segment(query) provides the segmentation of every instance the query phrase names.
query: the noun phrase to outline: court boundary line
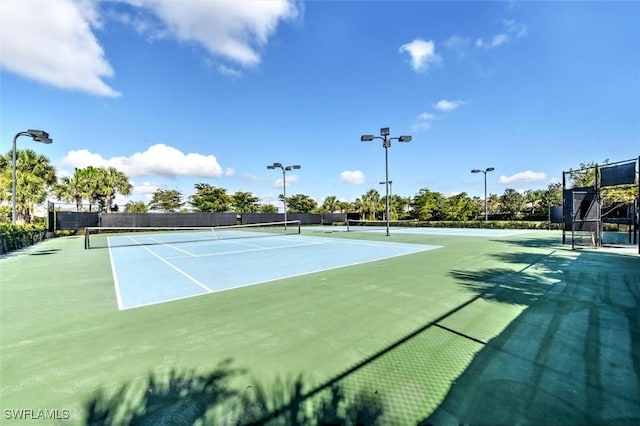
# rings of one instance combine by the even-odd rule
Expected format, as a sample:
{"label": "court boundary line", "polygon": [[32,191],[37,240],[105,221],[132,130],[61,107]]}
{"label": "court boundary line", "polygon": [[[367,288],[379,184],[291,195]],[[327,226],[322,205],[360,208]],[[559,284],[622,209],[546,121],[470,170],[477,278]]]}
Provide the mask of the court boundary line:
{"label": "court boundary line", "polygon": [[221,252],[216,253],[196,254],[192,256],[179,256],[169,257],[169,259],[183,259],[192,257],[196,258],[205,257],[212,257],[216,256],[232,254],[247,253],[261,251],[275,250],[289,248],[301,247],[326,244],[323,242],[309,242],[311,243],[285,245],[285,246],[272,247],[250,246],[255,248],[245,249],[240,249]]}
{"label": "court boundary line", "polygon": [[[443,236],[491,238],[500,238],[514,236],[535,231],[531,229],[506,229],[484,228],[463,228],[433,227],[411,227],[391,226],[391,233],[395,231],[400,234],[422,235]],[[339,229],[328,231],[324,231],[325,233],[342,232],[369,233],[370,232],[384,232],[386,229],[384,225],[378,226],[361,226],[349,226],[355,230]],[[313,227],[303,227],[302,230],[313,230]],[[503,234],[501,235],[490,235],[493,233]],[[429,232],[430,230],[436,232]]]}
{"label": "court boundary line", "polygon": [[111,248],[109,244],[108,247],[109,255],[112,274],[114,280],[114,284],[116,296],[117,305],[119,310],[123,310],[124,309],[120,290],[119,286],[119,282],[113,256],[112,257]]}
{"label": "court boundary line", "polygon": [[[141,308],[168,303],[176,301],[205,295],[206,294],[214,294],[246,287],[256,286],[273,282],[327,271],[375,262],[418,253],[443,248],[444,246],[435,245],[415,244],[415,246],[421,247],[421,249],[405,253],[398,254],[357,262],[321,269],[313,270],[295,274],[287,275],[263,281],[252,282],[217,290],[211,290],[207,293],[203,294],[198,294],[183,296],[176,298],[138,305],[127,308],[121,309],[121,311],[126,310]],[[382,241],[380,245],[386,245]]]}
{"label": "court boundary line", "polygon": [[[191,257],[211,257],[230,254],[248,253],[256,251],[271,250],[319,245],[331,243],[337,243],[349,245],[357,245],[378,247],[383,245],[404,248],[410,248],[412,251],[415,246],[425,246],[441,248],[442,246],[423,244],[401,243],[395,242],[356,240],[347,240],[322,237],[302,237],[301,239],[307,243],[296,244],[274,247],[265,247],[239,243],[240,245],[247,245],[251,247],[256,247],[255,249],[235,250],[214,253],[198,254],[190,254],[190,257],[182,256],[169,257],[166,259],[183,259]],[[228,240],[234,244],[238,243]],[[226,240],[217,240],[220,241],[228,241]],[[320,239],[321,241],[316,241]]]}
{"label": "court boundary line", "polygon": [[204,289],[209,293],[214,291],[209,288],[201,283],[196,279],[161,256],[140,243],[141,242],[136,241],[133,237],[129,236],[130,239],[140,245],[140,247],[152,254],[152,255],[178,272],[183,275],[197,285]]}
{"label": "court boundary line", "polygon": [[407,243],[391,241],[375,240],[368,240],[348,239],[327,237],[303,236],[302,239],[306,238],[309,239],[323,239],[326,241],[335,241],[344,244],[359,245],[376,246],[385,245],[397,247],[429,246],[444,247],[444,246],[435,245],[431,244],[417,243]]}
{"label": "court boundary line", "polygon": [[174,244],[168,244],[156,239],[152,238],[151,239],[151,240],[157,243],[159,244],[157,245],[165,246],[177,251],[182,252],[186,254],[191,256],[195,256],[194,254],[186,250],[176,247],[175,246]]}

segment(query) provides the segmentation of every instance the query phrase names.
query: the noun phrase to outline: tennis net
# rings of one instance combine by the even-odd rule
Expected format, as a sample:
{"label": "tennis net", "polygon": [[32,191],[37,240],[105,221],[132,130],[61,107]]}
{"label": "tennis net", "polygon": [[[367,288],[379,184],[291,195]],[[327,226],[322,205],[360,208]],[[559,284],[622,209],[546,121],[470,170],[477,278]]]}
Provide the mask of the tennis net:
{"label": "tennis net", "polygon": [[[361,220],[347,219],[347,231],[372,231],[379,230],[379,228],[385,228],[387,223],[385,220]],[[394,227],[416,227],[418,222],[417,220],[389,220],[389,226]]]}
{"label": "tennis net", "polygon": [[85,227],[84,232],[84,249],[129,246],[175,244],[192,244],[205,243],[220,240],[277,236],[300,234],[301,230],[301,221],[295,219],[294,221],[262,223],[208,227]]}

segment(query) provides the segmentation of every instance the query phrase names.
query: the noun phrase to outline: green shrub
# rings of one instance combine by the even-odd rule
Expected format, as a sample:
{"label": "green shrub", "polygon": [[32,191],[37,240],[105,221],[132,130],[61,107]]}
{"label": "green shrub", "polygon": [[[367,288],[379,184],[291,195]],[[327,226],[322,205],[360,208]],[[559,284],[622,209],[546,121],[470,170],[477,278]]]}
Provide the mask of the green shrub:
{"label": "green shrub", "polygon": [[0,223],[0,254],[3,254],[9,251],[26,247],[37,243],[43,240],[46,236],[46,227],[41,225],[33,224],[22,224]]}

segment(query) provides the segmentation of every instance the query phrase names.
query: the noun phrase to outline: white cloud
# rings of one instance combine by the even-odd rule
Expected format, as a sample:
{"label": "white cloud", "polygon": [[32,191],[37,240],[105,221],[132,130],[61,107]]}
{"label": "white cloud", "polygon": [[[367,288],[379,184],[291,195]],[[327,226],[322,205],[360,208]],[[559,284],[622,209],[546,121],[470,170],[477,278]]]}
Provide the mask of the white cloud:
{"label": "white cloud", "polygon": [[534,182],[543,181],[547,179],[547,174],[543,172],[535,172],[529,170],[517,173],[510,176],[501,175],[498,181],[501,184],[507,184],[523,182]]}
{"label": "white cloud", "polygon": [[[181,41],[198,43],[210,53],[226,59],[241,66],[254,66],[260,62],[260,48],[266,44],[268,39],[275,31],[280,21],[295,18],[299,13],[293,0],[249,1],[188,0],[126,0],[130,5],[151,11],[161,22],[164,28],[158,30],[157,25],[150,24],[143,27],[149,31],[154,31],[156,37],[174,37]],[[220,72],[234,74],[233,68],[223,67]]]}
{"label": "white cloud", "polygon": [[121,0],[134,8],[128,13],[109,7],[110,3],[91,0],[59,0],[25,1],[2,1],[0,17],[0,67],[24,77],[63,89],[76,90],[103,97],[117,97],[122,94],[104,81],[114,76],[114,71],[93,31],[103,26],[100,13],[107,19],[129,25],[151,40],[169,38],[200,45],[214,57],[230,61],[234,66],[220,64],[216,67],[221,74],[235,78],[242,76],[242,67],[255,66],[260,62],[261,51],[281,21],[296,18],[299,12],[295,0],[244,1],[194,0]]}
{"label": "white cloud", "polygon": [[[299,180],[299,176],[294,174],[292,175],[288,174],[287,173],[286,178],[287,187],[298,182]],[[283,180],[284,179],[280,178],[273,181],[272,186],[275,188],[283,188]]]}
{"label": "white cloud", "polygon": [[[163,176],[167,177],[186,176],[209,177],[219,177],[223,175],[223,171],[215,156],[192,153],[186,154],[175,148],[162,144],[157,144],[149,147],[146,151],[135,153],[127,157],[113,157],[107,160],[99,154],[91,152],[85,149],[70,151],[61,161],[61,165],[82,168],[92,165],[97,167],[112,166],[129,176]],[[228,172],[234,169],[227,169]]]}
{"label": "white cloud", "polygon": [[411,131],[414,132],[429,130],[431,127],[431,123],[424,121],[418,121],[411,126]]}
{"label": "white cloud", "polygon": [[411,126],[411,131],[415,132],[420,131],[428,130],[432,127],[430,121],[438,118],[434,114],[427,112],[423,112],[417,117],[417,121]]}
{"label": "white cloud", "polygon": [[444,47],[452,51],[457,53],[458,55],[462,57],[466,55],[465,51],[470,44],[470,39],[455,35],[449,38],[443,42]]}
{"label": "white cloud", "polygon": [[509,36],[506,34],[502,33],[500,34],[494,35],[491,40],[491,41],[486,42],[482,39],[478,39],[476,42],[476,46],[480,47],[489,48],[493,48],[501,45],[505,43],[509,40]]}
{"label": "white cloud", "polygon": [[481,38],[476,40],[476,46],[488,49],[500,46],[508,42],[513,38],[520,38],[525,37],[528,33],[528,29],[524,24],[518,23],[512,20],[503,20],[503,24],[505,32],[500,33],[493,36],[490,41],[486,41]]}
{"label": "white cloud", "polygon": [[518,38],[524,37],[528,35],[528,28],[524,24],[518,23],[513,20],[504,20],[503,23],[507,32]]}
{"label": "white cloud", "polygon": [[464,105],[464,101],[458,100],[452,100],[454,101],[446,100],[440,100],[433,106],[437,109],[444,112],[449,112],[454,110],[458,108],[463,105]]}
{"label": "white cloud", "polygon": [[469,40],[466,38],[456,35],[450,37],[446,40],[443,43],[444,46],[449,49],[457,50],[465,47],[469,44]]}
{"label": "white cloud", "polygon": [[417,72],[426,72],[431,64],[439,62],[441,59],[439,55],[435,51],[435,43],[432,41],[425,41],[420,39],[416,39],[411,42],[403,45],[399,48],[399,52],[403,53],[406,52],[410,54],[412,68]]}
{"label": "white cloud", "polygon": [[104,79],[114,76],[114,71],[106,59],[102,48],[92,32],[91,27],[97,28],[101,26],[96,9],[96,3],[87,1],[58,0],[54,1],[3,1],[0,16],[0,52],[0,67],[27,78],[64,89],[77,90],[100,96],[117,97],[121,94],[105,83]]}
{"label": "white cloud", "polygon": [[358,170],[352,171],[348,170],[340,173],[340,180],[346,183],[359,185],[365,183],[365,177],[364,173]]}
{"label": "white cloud", "polygon": [[253,174],[246,172],[244,173],[242,173],[241,177],[250,182],[255,182],[260,180],[261,179],[257,176]]}
{"label": "white cloud", "polygon": [[234,176],[236,171],[234,168],[229,167],[225,169],[224,174],[225,177],[229,177]]}
{"label": "white cloud", "polygon": [[119,206],[120,211],[124,211],[125,205],[131,201],[143,201],[145,204],[150,202],[153,194],[156,190],[166,188],[163,185],[152,182],[143,182],[138,185],[135,181],[131,180],[133,187],[129,196],[124,196],[118,193],[113,201],[113,202]]}
{"label": "white cloud", "polygon": [[418,116],[419,121],[420,120],[432,120],[436,118],[437,117],[433,114],[426,112],[423,113]]}
{"label": "white cloud", "polygon": [[220,74],[233,78],[239,78],[243,75],[241,70],[221,64],[217,66],[217,68],[220,73]]}
{"label": "white cloud", "polygon": [[163,185],[158,184],[153,182],[146,182],[146,181],[139,184],[134,183],[136,182],[132,182],[133,186],[131,193],[133,196],[137,196],[141,195],[145,196],[149,195],[149,200],[151,194],[152,194],[159,189],[163,188]]}

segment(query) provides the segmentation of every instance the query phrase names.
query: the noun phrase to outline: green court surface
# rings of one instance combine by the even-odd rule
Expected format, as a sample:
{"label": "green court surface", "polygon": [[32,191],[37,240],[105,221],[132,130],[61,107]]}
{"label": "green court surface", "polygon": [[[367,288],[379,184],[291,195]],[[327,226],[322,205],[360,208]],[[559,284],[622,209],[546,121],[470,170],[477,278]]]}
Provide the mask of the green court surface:
{"label": "green court surface", "polygon": [[[442,246],[438,249],[414,253],[130,310],[118,311],[108,250],[84,250],[81,236],[53,239],[0,259],[0,423],[41,424],[43,416],[50,416],[49,424],[116,424],[140,420],[140,424],[201,424],[321,424],[332,415],[345,417],[358,400],[379,425],[535,424],[640,424],[640,258],[636,250],[575,250],[560,244],[559,232],[538,231],[502,237],[477,237],[442,235],[351,233],[303,229],[302,237],[340,238]],[[210,261],[211,275],[216,273],[215,260]]]}

